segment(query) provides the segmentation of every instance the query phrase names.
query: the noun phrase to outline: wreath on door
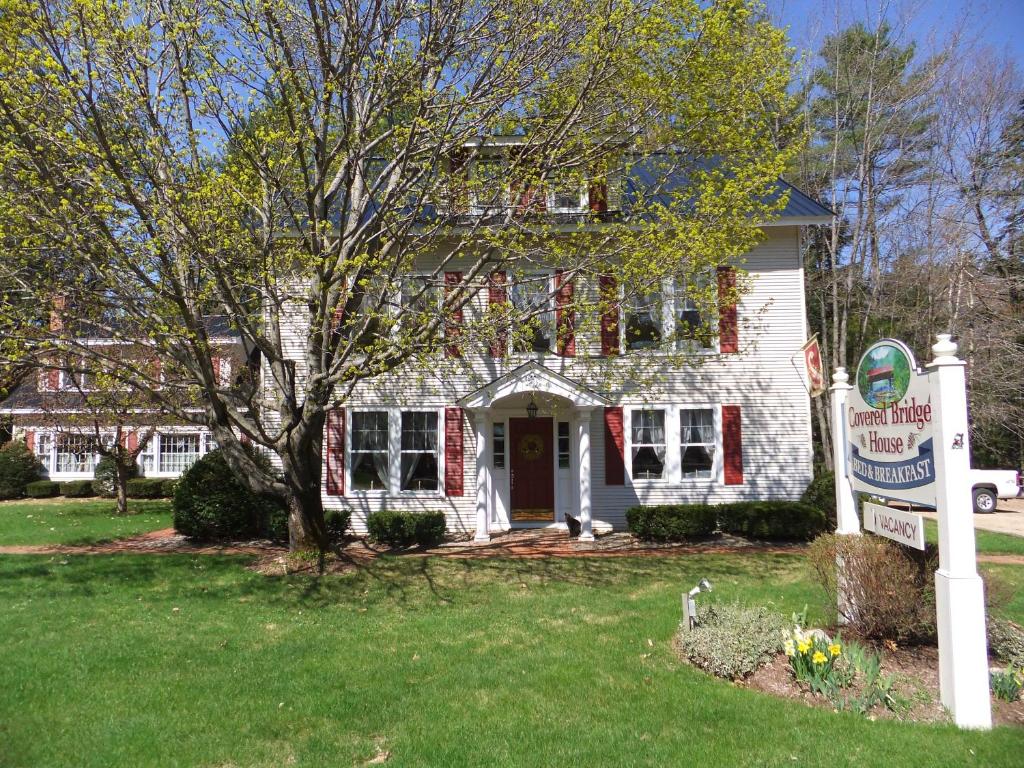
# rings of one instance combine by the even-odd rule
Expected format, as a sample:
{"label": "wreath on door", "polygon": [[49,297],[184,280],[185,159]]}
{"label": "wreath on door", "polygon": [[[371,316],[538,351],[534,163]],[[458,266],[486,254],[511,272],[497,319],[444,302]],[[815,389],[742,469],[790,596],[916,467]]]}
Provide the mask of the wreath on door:
{"label": "wreath on door", "polygon": [[543,441],[540,435],[536,434],[527,434],[522,437],[520,441],[519,448],[520,454],[527,460],[535,460],[541,457],[543,453],[544,447]]}

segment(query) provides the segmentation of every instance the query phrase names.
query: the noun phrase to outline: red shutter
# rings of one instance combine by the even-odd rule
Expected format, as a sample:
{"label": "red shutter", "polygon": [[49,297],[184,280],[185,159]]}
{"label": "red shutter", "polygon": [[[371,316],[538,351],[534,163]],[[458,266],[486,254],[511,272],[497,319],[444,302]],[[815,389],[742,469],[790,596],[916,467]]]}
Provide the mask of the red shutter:
{"label": "red shutter", "polygon": [[463,443],[463,424],[462,409],[457,407],[445,408],[445,492],[447,496],[464,496],[463,463],[464,450]]}
{"label": "red shutter", "polygon": [[604,309],[601,319],[601,352],[603,356],[615,355],[619,353],[619,310],[617,280],[611,275],[600,275],[599,280],[600,299]]}
{"label": "red shutter", "polygon": [[625,474],[623,416],[623,409],[619,407],[609,407],[604,409],[605,435],[605,485],[624,485]]}
{"label": "red shutter", "polygon": [[34,455],[35,449],[35,435],[34,431],[30,430],[26,430],[24,437],[25,443],[29,451],[31,451]]}
{"label": "red shutter", "polygon": [[[492,274],[489,286],[489,307],[500,306],[507,303],[506,273],[502,271],[497,271]],[[507,333],[500,329],[490,346],[490,356],[497,358],[501,358],[505,356],[508,344]]]}
{"label": "red shutter", "polygon": [[60,371],[57,369],[51,369],[47,371],[47,388],[51,391],[58,391],[60,384]]}
{"label": "red shutter", "polygon": [[[447,357],[461,357],[461,352],[456,340],[461,332],[459,327],[463,321],[463,311],[461,307],[451,313],[450,319],[445,323],[445,334],[446,340],[445,353]],[[462,272],[445,272],[446,297],[451,294],[462,281]]]}
{"label": "red shutter", "polygon": [[221,357],[217,356],[213,356],[211,359],[213,374],[213,385],[215,389],[220,386]]}
{"label": "red shutter", "polygon": [[138,433],[134,431],[128,431],[126,438],[126,447],[128,452],[132,453],[136,451],[138,447]]}
{"label": "red shutter", "polygon": [[742,427],[741,420],[741,407],[737,405],[722,405],[722,426],[724,481],[725,485],[743,485]]}
{"label": "red shutter", "polygon": [[719,297],[719,333],[720,353],[738,353],[738,330],[736,298],[735,294],[736,284],[736,273],[732,267],[724,266],[718,268],[717,274]]}
{"label": "red shutter", "polygon": [[344,462],[345,454],[345,409],[335,409],[327,413],[327,494],[333,496],[344,496],[345,492],[344,488],[345,470]]}
{"label": "red shutter", "polygon": [[592,213],[605,213],[608,209],[608,203],[607,184],[603,181],[592,181],[589,185],[588,191],[589,207]]}
{"label": "red shutter", "polygon": [[576,353],[575,334],[575,313],[572,307],[574,288],[572,281],[564,280],[562,271],[558,270],[555,276],[556,300],[556,320],[557,334],[556,349],[559,354],[566,357],[574,357]]}

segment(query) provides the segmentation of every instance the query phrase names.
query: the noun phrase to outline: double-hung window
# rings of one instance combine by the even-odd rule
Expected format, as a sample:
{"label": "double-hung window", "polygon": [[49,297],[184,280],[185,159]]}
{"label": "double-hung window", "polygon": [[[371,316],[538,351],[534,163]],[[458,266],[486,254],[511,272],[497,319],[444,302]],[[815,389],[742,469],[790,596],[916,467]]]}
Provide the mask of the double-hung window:
{"label": "double-hung window", "polygon": [[52,437],[51,433],[40,433],[36,434],[35,439],[34,451],[37,458],[43,466],[46,473],[48,474],[53,471],[51,454],[53,445]]}
{"label": "double-hung window", "polygon": [[351,448],[351,464],[352,486],[353,490],[387,490],[389,474],[389,436],[388,421],[389,415],[387,411],[357,411],[352,413]]}
{"label": "double-hung window", "polygon": [[581,181],[577,176],[570,174],[560,174],[550,184],[548,196],[548,209],[554,213],[580,213],[586,209],[586,203],[584,199],[585,190]]}
{"label": "double-hung window", "polygon": [[473,192],[472,197],[474,214],[484,216],[493,216],[502,212],[507,205],[507,191],[508,187],[507,168],[504,158],[497,156],[482,156],[475,163],[473,173]]}
{"label": "double-hung window", "polygon": [[439,486],[438,437],[438,413],[434,411],[407,411],[401,413],[401,462],[400,466],[401,480],[401,490],[406,491],[437,491]]}
{"label": "double-hung window", "polygon": [[683,479],[710,479],[713,475],[715,440],[714,413],[712,409],[681,409],[680,414],[680,436],[681,466]]}
{"label": "double-hung window", "polygon": [[673,284],[675,312],[675,336],[679,346],[684,348],[712,349],[715,328],[713,322],[707,315],[706,293],[708,285],[706,276],[695,275],[695,276],[676,278]]}
{"label": "double-hung window", "polygon": [[56,447],[55,456],[55,471],[59,473],[88,473],[94,470],[96,463],[96,451],[94,438],[86,435],[69,433],[58,435],[55,443]]}
{"label": "double-hung window", "polygon": [[514,334],[514,350],[518,352],[549,352],[554,346],[554,314],[552,310],[551,277],[547,274],[532,274],[523,276],[512,284],[509,298],[518,317],[526,318],[521,328]]}
{"label": "double-hung window", "polygon": [[632,295],[624,302],[625,316],[625,345],[628,350],[638,350],[655,348],[661,343],[663,336],[663,323],[662,312],[663,306],[662,293],[656,289],[645,293]]}
{"label": "double-hung window", "polygon": [[665,411],[660,409],[633,410],[631,418],[631,476],[635,479],[662,479],[665,475],[666,451],[665,426]]}
{"label": "double-hung window", "polygon": [[200,433],[167,433],[161,435],[159,440],[158,471],[162,473],[182,473],[198,460],[200,453]]}

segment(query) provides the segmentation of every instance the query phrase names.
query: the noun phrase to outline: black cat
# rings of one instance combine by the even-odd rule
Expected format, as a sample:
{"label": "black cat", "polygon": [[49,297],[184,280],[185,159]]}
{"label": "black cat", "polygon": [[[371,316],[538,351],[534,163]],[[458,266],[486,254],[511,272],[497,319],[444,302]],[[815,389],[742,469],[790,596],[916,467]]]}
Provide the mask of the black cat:
{"label": "black cat", "polygon": [[574,538],[579,537],[581,530],[581,521],[566,513],[564,517],[567,525],[570,538]]}

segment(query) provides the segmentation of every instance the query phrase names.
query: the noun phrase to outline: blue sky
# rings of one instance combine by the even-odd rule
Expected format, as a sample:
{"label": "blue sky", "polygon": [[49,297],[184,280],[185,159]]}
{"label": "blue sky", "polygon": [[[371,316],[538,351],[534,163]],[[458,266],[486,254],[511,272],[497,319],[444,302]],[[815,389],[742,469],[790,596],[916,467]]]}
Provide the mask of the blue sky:
{"label": "blue sky", "polygon": [[770,12],[777,22],[789,27],[791,40],[799,47],[816,47],[824,35],[834,29],[837,5],[844,22],[877,14],[879,7],[890,6],[889,15],[902,28],[904,41],[915,38],[925,49],[943,46],[951,33],[958,31],[966,37],[962,43],[968,46],[981,45],[1008,52],[1024,69],[1024,0],[979,0],[975,2],[960,0],[918,0],[914,2],[887,2],[879,0],[765,0]]}

